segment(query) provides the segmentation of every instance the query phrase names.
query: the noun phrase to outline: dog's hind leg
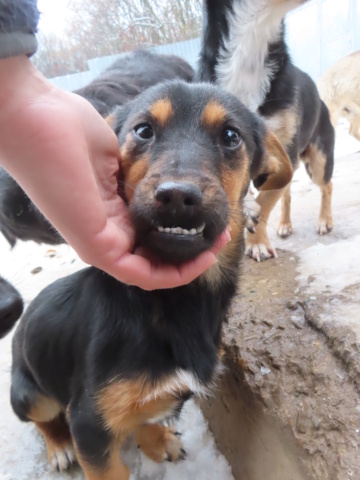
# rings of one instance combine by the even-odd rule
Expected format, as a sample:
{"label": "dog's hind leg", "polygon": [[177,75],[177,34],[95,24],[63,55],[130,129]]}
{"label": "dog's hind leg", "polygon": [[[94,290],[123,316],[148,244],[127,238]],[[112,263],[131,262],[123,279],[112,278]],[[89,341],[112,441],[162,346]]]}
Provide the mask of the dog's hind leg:
{"label": "dog's hind leg", "polygon": [[49,463],[58,471],[65,470],[76,460],[70,432],[63,413],[59,404],[54,400],[46,396],[42,393],[29,372],[24,371],[18,367],[13,370],[12,376],[11,395],[11,403],[14,411],[22,421],[33,421],[38,429],[42,433],[46,444]]}
{"label": "dog's hind leg", "polygon": [[317,232],[321,235],[328,233],[333,229],[333,224],[331,203],[332,197],[332,182],[330,181],[326,182],[324,178],[326,169],[327,159],[324,153],[314,144],[308,146],[301,158],[305,163],[306,169],[311,179],[320,187],[321,193],[321,203],[320,212],[317,224]]}
{"label": "dog's hind leg", "polygon": [[333,229],[333,224],[331,203],[332,199],[332,184],[331,180],[334,166],[334,157],[335,131],[330,121],[328,109],[322,101],[319,123],[313,138],[300,157],[305,163],[306,169],[310,177],[320,188],[322,195],[320,213],[317,224],[317,232],[321,235],[328,233]]}
{"label": "dog's hind leg", "polygon": [[138,427],[135,432],[135,440],[142,450],[144,454],[156,462],[170,461],[170,462],[184,459],[186,454],[178,434],[173,429],[157,424],[149,424]]}

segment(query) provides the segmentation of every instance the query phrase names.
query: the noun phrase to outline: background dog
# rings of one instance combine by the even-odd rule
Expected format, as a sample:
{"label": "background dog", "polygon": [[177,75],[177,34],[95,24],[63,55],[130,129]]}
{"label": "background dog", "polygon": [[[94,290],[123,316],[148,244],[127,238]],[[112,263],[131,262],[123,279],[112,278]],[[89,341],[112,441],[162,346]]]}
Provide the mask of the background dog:
{"label": "background dog", "polygon": [[230,222],[232,241],[218,254],[218,263],[189,285],[174,289],[149,292],[123,284],[94,268],[88,268],[51,284],[33,301],[24,315],[14,336],[11,399],[13,409],[20,419],[34,422],[45,438],[50,462],[58,469],[67,468],[76,456],[88,480],[129,479],[128,469],[120,460],[119,447],[130,432],[134,432],[136,441],[147,456],[155,461],[176,460],[184,457],[180,439],[174,430],[158,422],[178,415],[185,400],[193,394],[206,394],[215,379],[219,364],[221,327],[238,282],[244,231],[243,201],[251,178],[260,189],[282,188],[291,180],[292,168],[287,155],[276,137],[265,129],[263,123],[234,97],[211,85],[171,82],[151,88],[120,109],[109,120],[118,136],[122,158],[122,175],[119,181],[136,229],[136,243],[160,261],[182,262],[193,258],[213,245],[217,237]]}
{"label": "background dog", "polygon": [[23,311],[23,301],[20,295],[16,289],[6,280],[0,276],[0,339],[6,335],[11,329],[15,323],[20,317]]}
{"label": "background dog", "polygon": [[157,54],[146,50],[138,50],[121,58],[116,61],[100,75],[87,86],[74,92],[86,98],[95,108],[104,117],[110,114],[116,105],[123,105],[146,89],[163,81],[175,79],[181,79],[188,82],[192,81],[195,73],[191,66],[185,61],[178,56]]}
{"label": "background dog", "polygon": [[[227,0],[220,2],[216,0],[204,0],[204,23],[201,52],[198,71],[196,76],[199,80],[213,82],[235,95],[252,111],[260,113],[271,130],[277,135],[289,155],[294,169],[298,167],[299,159],[304,162],[308,173],[312,179],[320,188],[322,196],[320,212],[317,227],[318,234],[325,234],[332,230],[333,224],[331,207],[333,162],[334,162],[334,130],[330,122],[328,111],[325,105],[320,99],[315,85],[311,78],[292,64],[286,45],[283,18],[287,12],[302,4],[306,0]],[[261,207],[260,222],[254,234],[246,237],[246,251],[248,255],[259,261],[275,256],[276,252],[271,246],[267,235],[266,228],[269,216],[278,199],[282,198],[281,216],[278,231],[279,236],[286,237],[292,233],[292,225],[290,217],[290,185],[282,191],[260,193],[257,200]]]}
{"label": "background dog", "polygon": [[330,116],[332,123],[335,128],[340,118],[344,117],[350,122],[349,133],[355,138],[360,141],[360,50],[343,58],[330,67],[323,75],[318,83],[320,95],[330,111]]}
{"label": "background dog", "polygon": [[[193,69],[183,60],[176,56],[155,54],[147,51],[139,50],[121,58],[114,63],[102,74],[87,86],[74,92],[89,100],[102,116],[106,116],[115,106],[124,104],[149,87],[165,80],[180,79],[191,82],[194,74]],[[0,230],[13,248],[17,239],[24,240],[32,240],[39,243],[59,244],[65,241],[45,218],[17,183],[0,166]]]}

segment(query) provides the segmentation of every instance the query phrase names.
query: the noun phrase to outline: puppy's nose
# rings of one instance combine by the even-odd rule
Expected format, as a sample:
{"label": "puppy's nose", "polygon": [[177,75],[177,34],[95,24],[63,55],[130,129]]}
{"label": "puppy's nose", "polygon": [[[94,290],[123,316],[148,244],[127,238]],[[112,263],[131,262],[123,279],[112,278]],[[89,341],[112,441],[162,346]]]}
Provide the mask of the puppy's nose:
{"label": "puppy's nose", "polygon": [[155,199],[164,207],[168,209],[182,210],[191,207],[199,205],[202,200],[202,194],[199,188],[195,185],[191,183],[179,182],[165,182],[158,187],[155,192]]}

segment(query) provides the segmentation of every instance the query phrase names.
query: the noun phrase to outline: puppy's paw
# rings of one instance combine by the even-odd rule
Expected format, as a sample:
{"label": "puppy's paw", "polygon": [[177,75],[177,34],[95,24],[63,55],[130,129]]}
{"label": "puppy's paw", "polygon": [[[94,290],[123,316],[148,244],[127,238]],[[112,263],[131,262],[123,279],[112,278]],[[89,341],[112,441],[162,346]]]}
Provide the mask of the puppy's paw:
{"label": "puppy's paw", "polygon": [[166,461],[173,462],[184,459],[186,457],[186,453],[182,446],[180,435],[174,430],[170,428],[157,425],[149,425],[143,427],[139,435],[136,435],[136,439],[140,446],[144,454],[154,461],[159,463]]}
{"label": "puppy's paw", "polygon": [[333,225],[332,218],[322,218],[320,217],[317,224],[317,232],[319,235],[323,235],[328,233],[332,231],[333,227]]}
{"label": "puppy's paw", "polygon": [[67,443],[61,446],[57,445],[48,446],[48,456],[49,462],[54,470],[58,471],[58,472],[66,470],[74,463],[76,462],[76,457],[72,442]]}
{"label": "puppy's paw", "polygon": [[245,254],[251,258],[259,262],[261,262],[271,258],[277,258],[277,254],[275,249],[271,247],[271,245],[270,244],[266,245],[261,243],[260,244],[254,243],[256,244],[247,244],[245,251]]}
{"label": "puppy's paw", "polygon": [[291,235],[292,231],[292,224],[290,223],[282,223],[284,224],[279,224],[277,231],[278,235],[282,238],[286,238]]}

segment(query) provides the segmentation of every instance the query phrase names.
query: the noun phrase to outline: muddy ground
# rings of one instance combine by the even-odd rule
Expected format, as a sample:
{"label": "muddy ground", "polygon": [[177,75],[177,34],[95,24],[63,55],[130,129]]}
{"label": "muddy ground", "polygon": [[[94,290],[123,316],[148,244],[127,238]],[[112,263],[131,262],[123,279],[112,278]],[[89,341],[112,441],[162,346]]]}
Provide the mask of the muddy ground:
{"label": "muddy ground", "polygon": [[293,235],[284,240],[277,237],[276,230],[280,210],[278,205],[270,218],[268,229],[273,246],[277,247],[278,258],[260,264],[244,258],[240,290],[232,309],[229,321],[224,330],[224,344],[227,354],[227,371],[214,398],[203,404],[203,409],[213,431],[220,449],[232,465],[234,478],[244,480],[360,480],[360,257],[360,144],[349,137],[344,124],[337,132],[336,158],[333,179],[333,204],[334,230],[328,235],[320,236],[315,233],[315,225],[320,203],[319,191],[301,168],[295,174],[292,186],[292,207]]}
{"label": "muddy ground", "polygon": [[[288,480],[306,478],[329,480],[360,478],[360,461],[358,451],[360,444],[360,423],[359,372],[354,358],[359,352],[359,344],[351,331],[343,327],[341,332],[330,328],[322,329],[321,317],[332,304],[338,302],[338,297],[331,294],[308,296],[299,289],[296,279],[297,260],[292,253],[278,250],[279,257],[277,261],[258,264],[248,261],[244,261],[243,287],[233,306],[230,320],[225,328],[224,343],[226,347],[229,379],[225,379],[224,398],[220,386],[218,391],[221,407],[214,399],[208,403],[212,408],[205,409],[219,443],[224,445],[236,478],[256,480],[265,479]],[[254,432],[239,429],[240,424],[231,419],[233,410],[225,406],[234,395],[239,396],[238,402],[248,404],[243,413],[263,417],[263,425],[258,425],[256,429],[259,438],[254,438]],[[216,424],[220,421],[228,430],[235,429],[240,439],[231,438],[232,455],[226,450],[226,432],[220,433]],[[360,292],[360,284],[351,289]],[[252,447],[261,449],[256,455]],[[215,410],[217,419],[212,415]],[[291,461],[285,462],[286,456]],[[261,445],[263,437],[265,444]]]}

